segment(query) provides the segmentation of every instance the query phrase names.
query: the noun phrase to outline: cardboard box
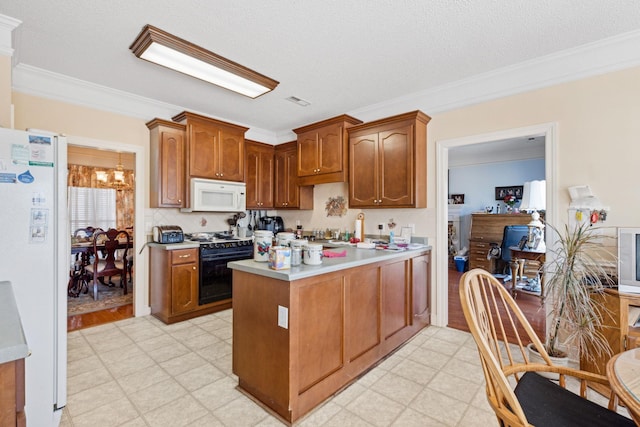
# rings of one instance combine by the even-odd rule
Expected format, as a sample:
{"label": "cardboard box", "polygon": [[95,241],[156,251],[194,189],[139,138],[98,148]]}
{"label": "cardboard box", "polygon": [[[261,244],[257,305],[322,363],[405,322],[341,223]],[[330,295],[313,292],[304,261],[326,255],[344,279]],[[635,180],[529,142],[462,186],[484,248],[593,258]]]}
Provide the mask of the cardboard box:
{"label": "cardboard box", "polygon": [[270,248],[268,264],[269,268],[276,270],[287,269],[291,268],[291,250],[289,247],[279,246],[274,246]]}

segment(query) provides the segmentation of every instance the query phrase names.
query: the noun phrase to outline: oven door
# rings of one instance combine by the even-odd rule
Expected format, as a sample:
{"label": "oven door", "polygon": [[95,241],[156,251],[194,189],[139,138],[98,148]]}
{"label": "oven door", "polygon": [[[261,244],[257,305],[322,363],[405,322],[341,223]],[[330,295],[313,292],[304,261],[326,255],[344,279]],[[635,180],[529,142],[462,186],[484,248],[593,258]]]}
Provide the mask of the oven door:
{"label": "oven door", "polygon": [[212,254],[201,254],[200,259],[199,301],[201,305],[232,298],[232,270],[227,267],[228,262],[251,258],[252,253],[247,252],[246,254],[242,253]]}

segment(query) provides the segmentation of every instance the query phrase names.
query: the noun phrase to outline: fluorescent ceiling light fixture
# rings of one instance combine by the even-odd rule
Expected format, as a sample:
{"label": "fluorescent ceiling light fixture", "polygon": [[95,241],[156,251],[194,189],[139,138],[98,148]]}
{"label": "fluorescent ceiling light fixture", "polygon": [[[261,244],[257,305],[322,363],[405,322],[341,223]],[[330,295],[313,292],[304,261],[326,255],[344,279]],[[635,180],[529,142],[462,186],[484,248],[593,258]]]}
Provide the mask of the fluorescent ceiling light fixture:
{"label": "fluorescent ceiling light fixture", "polygon": [[255,98],[274,89],[279,82],[171,34],[147,24],[129,48],[139,58],[155,63],[241,94],[251,98]]}

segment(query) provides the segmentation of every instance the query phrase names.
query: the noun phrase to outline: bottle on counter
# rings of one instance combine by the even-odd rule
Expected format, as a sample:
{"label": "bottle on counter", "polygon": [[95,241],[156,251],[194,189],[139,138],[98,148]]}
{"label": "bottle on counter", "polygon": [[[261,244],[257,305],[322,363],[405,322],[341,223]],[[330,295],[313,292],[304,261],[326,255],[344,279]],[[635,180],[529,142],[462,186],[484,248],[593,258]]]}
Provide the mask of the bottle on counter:
{"label": "bottle on counter", "polygon": [[303,228],[300,222],[300,220],[297,220],[296,223],[296,239],[302,239],[303,237]]}

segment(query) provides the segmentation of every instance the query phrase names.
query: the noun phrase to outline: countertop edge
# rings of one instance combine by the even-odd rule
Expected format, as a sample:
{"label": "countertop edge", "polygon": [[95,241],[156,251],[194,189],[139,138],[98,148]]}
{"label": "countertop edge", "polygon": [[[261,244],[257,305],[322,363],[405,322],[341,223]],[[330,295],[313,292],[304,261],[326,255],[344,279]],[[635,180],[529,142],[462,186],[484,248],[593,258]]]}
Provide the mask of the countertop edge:
{"label": "countertop edge", "polygon": [[[403,257],[409,254],[417,254],[421,252],[429,251],[433,248],[427,245],[421,248],[402,251],[388,251],[369,249],[343,248],[348,252],[347,257],[325,258],[322,264],[318,265],[309,265],[303,264],[299,266],[294,266],[288,269],[278,270],[269,269],[267,262],[257,262],[252,259],[248,260],[228,262],[228,267],[232,269],[285,281],[292,281],[306,278],[369,264]],[[339,252],[342,248],[331,249]]]}
{"label": "countertop edge", "polygon": [[199,248],[201,243],[197,242],[184,241],[180,243],[170,243],[166,244],[154,242],[149,242],[148,245],[149,246],[166,250],[186,249]]}
{"label": "countertop edge", "polygon": [[5,363],[28,357],[29,351],[16,302],[11,282],[7,281],[0,281],[0,363]]}

